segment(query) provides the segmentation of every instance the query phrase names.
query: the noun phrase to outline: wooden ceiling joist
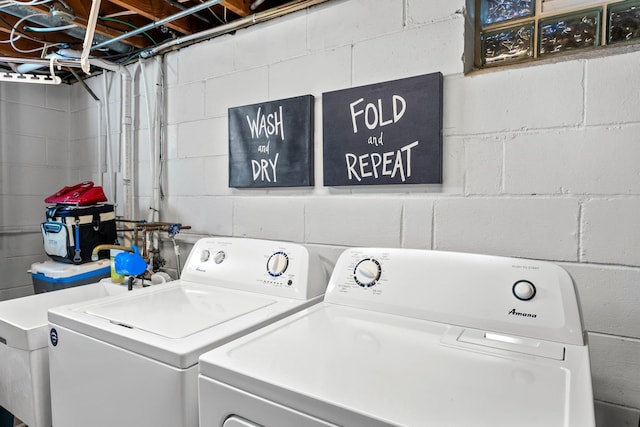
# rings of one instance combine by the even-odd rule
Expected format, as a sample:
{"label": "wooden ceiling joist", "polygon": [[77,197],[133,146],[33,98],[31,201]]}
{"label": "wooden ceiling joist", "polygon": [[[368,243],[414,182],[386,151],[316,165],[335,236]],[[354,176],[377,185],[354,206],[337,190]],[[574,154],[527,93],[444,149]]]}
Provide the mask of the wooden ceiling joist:
{"label": "wooden ceiling joist", "polygon": [[248,0],[225,0],[221,2],[221,5],[225,7],[239,16],[244,17],[251,15],[253,13],[250,8],[252,1]]}
{"label": "wooden ceiling joist", "polygon": [[[111,2],[123,8],[131,10],[152,21],[157,21],[159,17],[165,17],[173,15],[182,11],[166,2],[155,0],[108,0]],[[201,27],[201,24],[194,18],[189,16],[166,23],[165,26],[186,35],[194,33],[193,29]]]}

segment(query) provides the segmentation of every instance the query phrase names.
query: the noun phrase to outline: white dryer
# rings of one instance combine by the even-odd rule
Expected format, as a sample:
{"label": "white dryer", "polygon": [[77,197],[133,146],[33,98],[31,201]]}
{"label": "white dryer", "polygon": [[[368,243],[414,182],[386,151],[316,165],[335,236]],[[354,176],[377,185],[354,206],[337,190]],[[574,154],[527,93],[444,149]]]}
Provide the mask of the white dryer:
{"label": "white dryer", "polygon": [[521,259],[431,251],[398,249],[356,248],[345,251],[337,262],[323,302],[205,354],[200,359],[199,393],[200,427],[294,427],[345,426],[352,427],[405,426],[423,427],[468,426],[593,427],[595,423],[589,356],[575,291],[570,275],[552,263]]}
{"label": "white dryer", "polygon": [[186,263],[180,280],[140,290],[134,293],[56,308],[48,311],[51,338],[49,342],[53,427],[104,426],[194,427],[198,425],[197,392],[198,357],[205,352],[242,335],[321,301],[326,285],[326,277],[318,259],[303,246],[292,243],[236,238],[204,238],[195,244]]}

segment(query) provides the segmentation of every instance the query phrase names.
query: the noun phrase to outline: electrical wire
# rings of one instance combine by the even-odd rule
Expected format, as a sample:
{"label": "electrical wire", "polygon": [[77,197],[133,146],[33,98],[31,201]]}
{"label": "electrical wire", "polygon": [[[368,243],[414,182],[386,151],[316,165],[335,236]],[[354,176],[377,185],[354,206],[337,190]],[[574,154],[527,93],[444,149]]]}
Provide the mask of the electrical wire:
{"label": "electrical wire", "polygon": [[24,25],[23,30],[29,32],[43,33],[47,33],[67,30],[72,29],[77,27],[78,26],[74,24],[70,24],[68,25],[56,27],[39,27],[25,26]]}
{"label": "electrical wire", "polygon": [[49,48],[63,45],[65,43],[58,43],[52,44],[35,39],[29,38],[31,40],[39,43],[43,43],[44,47],[27,50],[24,50],[17,47],[14,42],[17,40],[14,36],[19,25],[26,20],[36,16],[48,16],[47,14],[41,13],[35,13],[24,17],[17,21],[15,25],[13,26],[10,34],[9,41],[14,50],[21,53],[31,53],[43,51]]}
{"label": "electrical wire", "polygon": [[[103,21],[110,21],[129,26],[130,27],[134,29],[140,28],[128,22],[121,20],[109,17],[100,17],[99,19]],[[146,32],[141,32],[155,45],[153,46],[157,45],[157,42]]]}

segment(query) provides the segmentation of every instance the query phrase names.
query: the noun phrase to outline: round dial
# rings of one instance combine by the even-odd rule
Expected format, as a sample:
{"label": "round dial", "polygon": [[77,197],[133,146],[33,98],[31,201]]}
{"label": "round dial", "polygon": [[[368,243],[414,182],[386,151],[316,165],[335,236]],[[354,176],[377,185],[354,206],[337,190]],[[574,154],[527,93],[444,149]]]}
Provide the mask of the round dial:
{"label": "round dial", "polygon": [[200,259],[201,262],[206,262],[210,257],[210,251],[205,249],[201,252]]}
{"label": "round dial", "polygon": [[526,280],[520,280],[513,285],[512,290],[514,296],[520,300],[524,301],[528,301],[534,298],[536,294],[536,288],[534,284]]}
{"label": "round dial", "polygon": [[219,251],[214,255],[214,259],[213,257],[215,263],[218,264],[222,263],[226,256],[225,252],[223,251]]}
{"label": "round dial", "polygon": [[288,266],[288,257],[286,253],[282,252],[277,252],[272,254],[267,263],[267,270],[270,275],[274,277],[277,277],[283,274],[286,270]]}
{"label": "round dial", "polygon": [[372,258],[359,261],[354,270],[354,279],[359,286],[366,287],[370,287],[375,285],[379,279],[381,274],[381,267],[379,262]]}

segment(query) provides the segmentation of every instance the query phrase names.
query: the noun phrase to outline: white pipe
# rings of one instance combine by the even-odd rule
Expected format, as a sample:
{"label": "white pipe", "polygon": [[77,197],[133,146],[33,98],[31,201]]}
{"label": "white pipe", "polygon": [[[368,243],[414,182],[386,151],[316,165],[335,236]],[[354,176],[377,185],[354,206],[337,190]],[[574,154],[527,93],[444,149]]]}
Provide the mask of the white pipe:
{"label": "white pipe", "polygon": [[132,134],[132,121],[131,117],[132,105],[132,95],[131,91],[132,85],[132,80],[131,75],[126,67],[100,59],[89,59],[90,64],[106,70],[112,71],[121,75],[122,85],[121,138],[121,142],[123,162],[122,170],[123,186],[124,214],[125,219],[133,219],[133,203],[134,199],[133,186],[133,166],[132,157],[133,153]]}
{"label": "white pipe", "polygon": [[92,5],[89,16],[86,28],[86,32],[85,37],[83,44],[83,50],[80,59],[82,69],[86,74],[90,74],[90,64],[89,57],[90,51],[92,47],[95,29],[98,17],[100,6],[101,0],[92,0]]}
{"label": "white pipe", "polygon": [[97,132],[98,136],[98,185],[103,187],[103,159],[102,161],[103,153],[103,140],[101,132],[102,131],[103,113],[103,105],[102,101],[98,99],[96,102],[98,105],[98,128]]}
{"label": "white pipe", "polygon": [[109,179],[111,197],[112,203],[117,204],[117,189],[115,183],[115,175],[113,157],[113,148],[111,138],[111,126],[109,100],[109,93],[110,93],[107,82],[107,74],[105,71],[102,76],[103,80],[103,88],[105,104],[104,110],[105,120],[105,138],[107,162],[107,172]]}

